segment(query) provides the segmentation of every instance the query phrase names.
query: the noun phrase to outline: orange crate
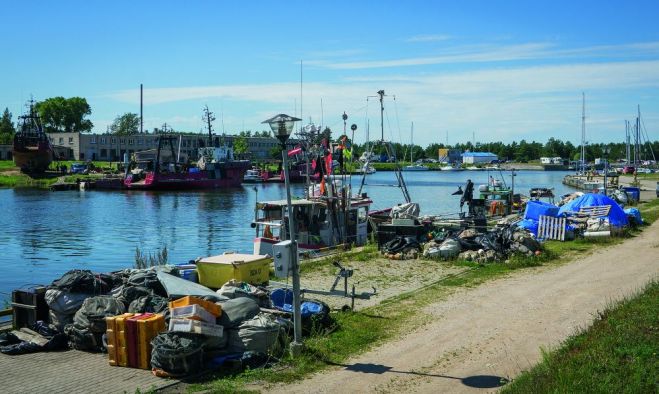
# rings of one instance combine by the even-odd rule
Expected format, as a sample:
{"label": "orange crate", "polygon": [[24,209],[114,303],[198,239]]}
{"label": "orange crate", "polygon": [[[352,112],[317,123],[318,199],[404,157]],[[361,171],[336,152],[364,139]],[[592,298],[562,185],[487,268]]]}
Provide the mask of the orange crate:
{"label": "orange crate", "polygon": [[219,317],[221,314],[221,307],[213,302],[208,301],[192,296],[186,296],[173,301],[169,302],[169,309],[195,304],[199,305],[216,317]]}

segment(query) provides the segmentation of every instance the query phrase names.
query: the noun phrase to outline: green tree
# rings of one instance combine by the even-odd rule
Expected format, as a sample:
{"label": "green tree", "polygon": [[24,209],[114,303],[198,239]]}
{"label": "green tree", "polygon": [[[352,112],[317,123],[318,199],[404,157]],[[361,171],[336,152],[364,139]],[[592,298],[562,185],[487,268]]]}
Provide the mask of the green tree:
{"label": "green tree", "polygon": [[248,145],[247,138],[244,136],[239,136],[233,140],[233,149],[235,154],[239,157],[243,157],[248,151]]}
{"label": "green tree", "polygon": [[12,143],[14,135],[16,130],[15,131],[14,125],[11,119],[12,116],[7,107],[0,118],[0,144],[8,144]]}
{"label": "green tree", "polygon": [[91,132],[94,123],[84,117],[91,115],[91,108],[85,98],[77,97],[68,98],[60,97],[53,97],[37,103],[35,107],[43,123],[45,131],[50,133],[57,132]]}
{"label": "green tree", "polygon": [[137,134],[139,130],[140,120],[139,116],[134,113],[126,113],[122,115],[117,116],[110,127],[110,131],[114,134],[119,135],[130,135]]}

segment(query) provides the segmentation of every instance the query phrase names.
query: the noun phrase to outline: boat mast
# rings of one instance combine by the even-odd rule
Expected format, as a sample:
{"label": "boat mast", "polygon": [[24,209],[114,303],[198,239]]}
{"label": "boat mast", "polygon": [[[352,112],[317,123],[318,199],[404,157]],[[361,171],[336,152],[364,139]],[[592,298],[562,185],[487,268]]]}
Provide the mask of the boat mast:
{"label": "boat mast", "polygon": [[626,143],[625,150],[626,157],[625,155],[626,163],[628,165],[629,165],[631,157],[630,152],[630,125],[629,121],[625,120],[625,139]]}
{"label": "boat mast", "polygon": [[213,146],[212,137],[212,124],[211,122],[215,120],[213,113],[209,111],[209,109],[207,105],[205,105],[204,110],[204,117],[207,123],[208,133],[208,147],[212,147]]}
{"label": "boat mast", "polygon": [[582,92],[582,124],[581,147],[581,171],[583,175],[586,171],[585,158],[585,151],[586,153],[585,144],[586,137],[585,122],[585,94],[586,93]]}
{"label": "boat mast", "polygon": [[411,124],[411,139],[410,156],[410,164],[413,165],[413,152],[414,148],[413,137],[413,129],[414,131],[413,125],[413,121]]}

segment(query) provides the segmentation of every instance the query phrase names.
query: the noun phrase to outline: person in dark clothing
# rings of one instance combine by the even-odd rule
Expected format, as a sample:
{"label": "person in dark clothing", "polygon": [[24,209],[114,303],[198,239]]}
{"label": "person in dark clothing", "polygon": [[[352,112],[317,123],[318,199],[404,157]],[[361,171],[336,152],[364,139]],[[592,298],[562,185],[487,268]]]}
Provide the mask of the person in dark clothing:
{"label": "person in dark clothing", "polygon": [[464,189],[464,193],[462,197],[461,196],[460,206],[461,210],[465,202],[468,204],[470,215],[472,212],[473,186],[474,188],[472,181],[468,179]]}

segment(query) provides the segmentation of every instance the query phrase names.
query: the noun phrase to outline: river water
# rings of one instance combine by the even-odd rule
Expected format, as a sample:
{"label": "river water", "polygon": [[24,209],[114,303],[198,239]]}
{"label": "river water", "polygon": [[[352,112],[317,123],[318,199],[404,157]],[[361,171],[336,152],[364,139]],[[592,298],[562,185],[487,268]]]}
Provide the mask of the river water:
{"label": "river water", "polygon": [[[251,253],[254,231],[250,226],[256,201],[285,199],[285,189],[283,184],[246,185],[239,188],[221,191],[200,192],[78,191],[54,192],[30,189],[0,189],[0,302],[9,300],[12,290],[40,284],[48,284],[70,269],[77,268],[103,272],[133,267],[136,247],[145,252],[154,252],[166,245],[171,263],[183,263],[197,257],[218,254],[228,250]],[[487,183],[489,174],[501,179],[498,172],[494,175],[484,171],[434,172],[405,172],[404,176],[413,201],[420,204],[422,214],[450,214],[459,212],[459,196],[451,196],[453,192],[469,178],[477,185]],[[379,172],[367,176],[364,189],[375,202],[370,209],[383,209],[404,201],[391,172]],[[560,182],[565,172],[518,171],[515,180],[515,190],[524,194],[532,187],[554,187],[556,196],[571,191]],[[292,185],[293,196],[302,196],[303,185]],[[353,177],[353,193],[357,190],[361,177]],[[502,172],[503,178],[510,186],[511,179],[510,172]]]}

